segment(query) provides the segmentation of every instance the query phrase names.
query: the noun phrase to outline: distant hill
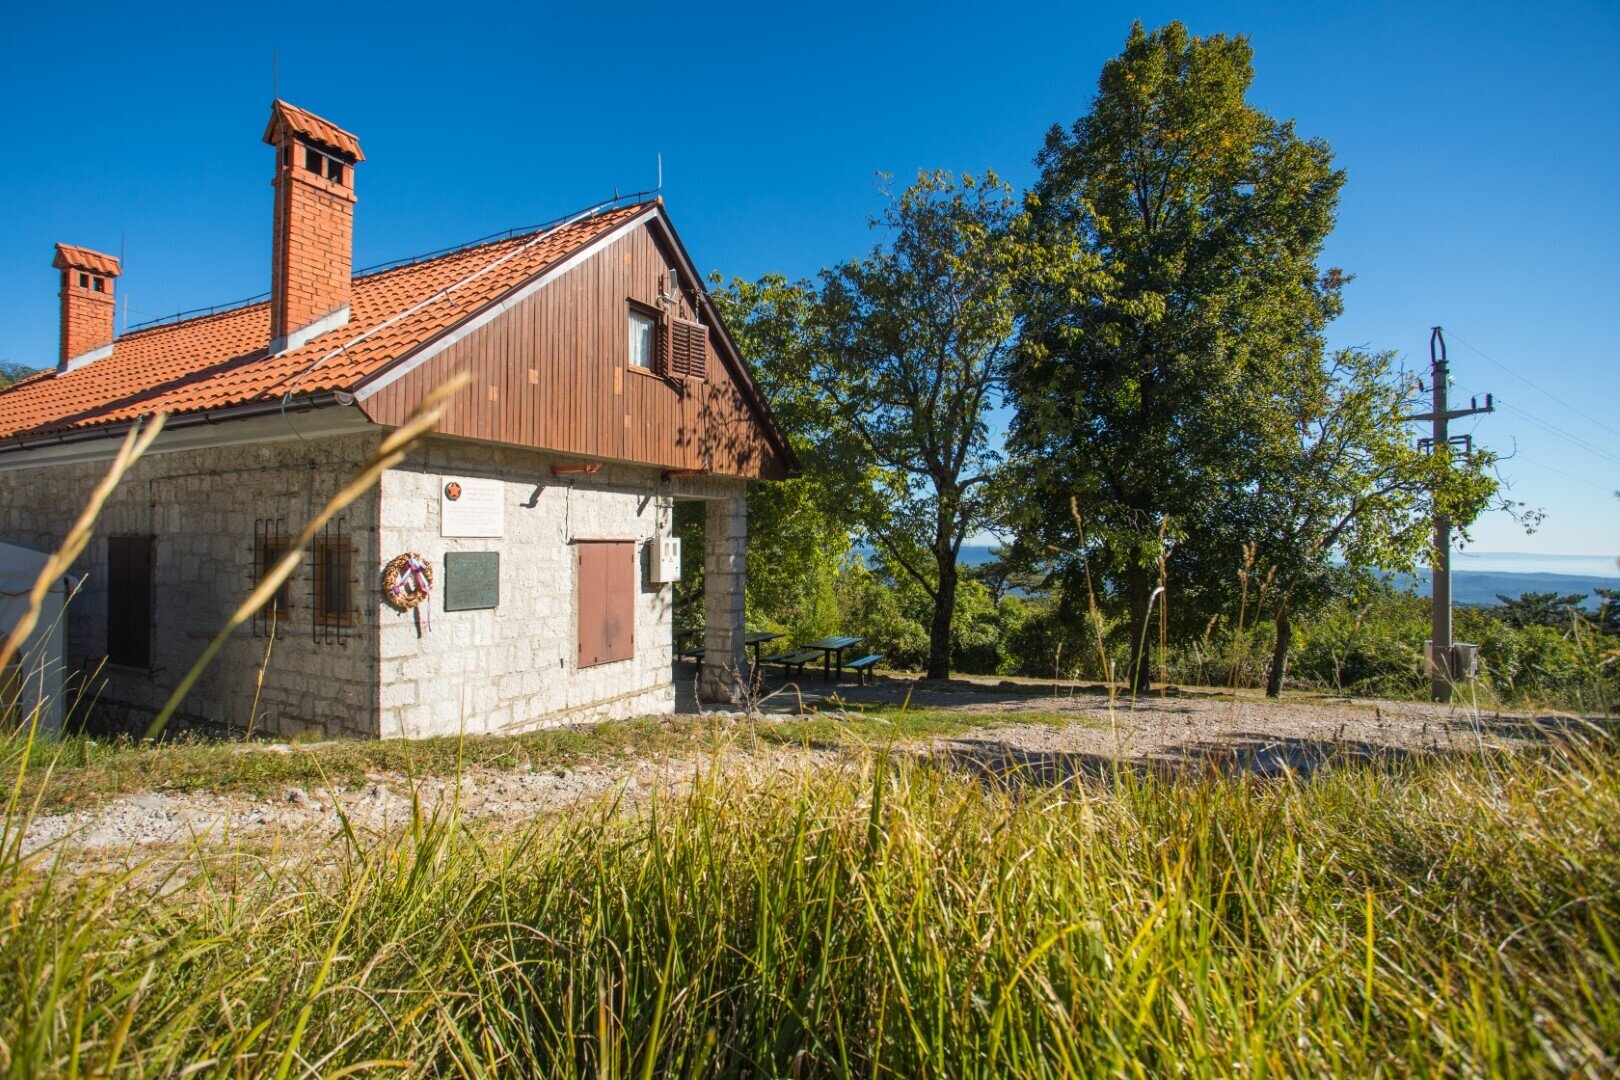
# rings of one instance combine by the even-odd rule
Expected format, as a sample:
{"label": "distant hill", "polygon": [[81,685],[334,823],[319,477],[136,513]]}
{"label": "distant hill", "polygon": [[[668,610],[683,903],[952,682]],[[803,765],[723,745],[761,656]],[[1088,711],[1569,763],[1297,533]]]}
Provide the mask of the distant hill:
{"label": "distant hill", "polygon": [[[1561,595],[1582,594],[1588,598],[1588,606],[1596,608],[1598,601],[1592,590],[1599,588],[1620,589],[1620,578],[1583,575],[1456,570],[1452,574],[1454,603],[1462,605],[1486,606],[1498,603],[1498,594],[1514,597],[1533,592],[1555,592]],[[1430,587],[1428,571],[1422,571],[1417,576],[1397,575],[1400,584],[1426,594]]]}
{"label": "distant hill", "polygon": [[[1453,601],[1459,605],[1486,606],[1498,603],[1497,594],[1515,597],[1532,592],[1555,592],[1561,595],[1579,593],[1588,597],[1588,605],[1596,608],[1597,600],[1593,593],[1596,588],[1620,589],[1620,576],[1606,575],[1456,569],[1453,573]],[[961,550],[961,563],[972,566],[983,564],[993,558],[990,546],[964,546]],[[1394,575],[1398,586],[1426,594],[1429,589],[1429,573],[1421,570],[1417,575]],[[1601,566],[1606,560],[1591,559],[1592,563]],[[1557,557],[1518,556],[1524,559]]]}

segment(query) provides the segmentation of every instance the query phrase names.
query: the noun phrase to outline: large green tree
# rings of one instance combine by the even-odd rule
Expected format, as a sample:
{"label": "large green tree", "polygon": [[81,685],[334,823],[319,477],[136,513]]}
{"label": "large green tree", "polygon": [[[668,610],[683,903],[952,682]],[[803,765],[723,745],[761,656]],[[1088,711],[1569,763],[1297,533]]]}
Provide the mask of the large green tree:
{"label": "large green tree", "polygon": [[815,282],[791,282],[773,274],[754,282],[735,281],[715,295],[805,464],[797,491],[776,484],[776,493],[750,502],[755,535],[798,544],[841,525],[872,547],[889,573],[923,591],[931,608],[926,668],[931,677],[947,677],[951,668],[952,629],[959,588],[958,558],[963,541],[990,523],[992,482],[1001,464],[987,425],[990,412],[1004,397],[1006,372],[1018,339],[1017,287],[1050,259],[1047,247],[1031,248],[1024,209],[1007,184],[992,175],[983,178],[930,171],[895,196],[872,224],[885,234],[871,254],[824,270]]}
{"label": "large green tree", "polygon": [[1048,265],[1076,268],[1067,278],[1045,277],[1023,292],[1023,331],[1011,382],[1016,411],[1009,438],[1025,525],[1037,545],[1070,552],[1064,567],[1072,579],[1082,558],[1126,604],[1131,685],[1146,687],[1148,620],[1164,567],[1196,568],[1205,593],[1180,597],[1182,617],[1209,606],[1213,576],[1239,566],[1243,499],[1255,489],[1256,435],[1279,404],[1275,388],[1297,380],[1297,370],[1321,364],[1323,327],[1340,309],[1341,274],[1318,266],[1343,179],[1323,141],[1304,139],[1245,100],[1253,77],[1251,47],[1243,37],[1196,38],[1175,22],[1150,33],[1135,25],[1120,56],[1105,64],[1091,110],[1067,130],[1054,127],[1037,159],[1041,174],[1030,196],[1033,227],[1043,246],[1058,253],[1077,245],[1092,261],[1053,258]]}
{"label": "large green tree", "polygon": [[886,232],[884,241],[869,255],[823,272],[820,285],[819,344],[812,352],[811,381],[824,395],[832,420],[821,428],[830,439],[825,456],[837,463],[846,502],[856,516],[860,533],[894,572],[917,582],[932,603],[926,671],[930,678],[948,677],[962,543],[991,522],[990,497],[1001,456],[989,437],[988,414],[1001,399],[1019,328],[1015,286],[1040,263],[1026,241],[1026,219],[1009,186],[992,174],[982,179],[929,171],[895,197],[875,224]]}

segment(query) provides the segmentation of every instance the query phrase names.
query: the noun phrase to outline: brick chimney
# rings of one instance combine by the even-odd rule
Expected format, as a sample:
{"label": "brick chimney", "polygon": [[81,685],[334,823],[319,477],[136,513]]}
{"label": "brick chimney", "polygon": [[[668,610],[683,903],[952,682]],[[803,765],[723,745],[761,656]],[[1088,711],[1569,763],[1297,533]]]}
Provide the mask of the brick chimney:
{"label": "brick chimney", "polygon": [[276,150],[271,308],[270,354],[293,350],[318,335],[347,324],[350,312],[355,164],[364,159],[356,136],[307,111],[276,99],[263,139]]}
{"label": "brick chimney", "polygon": [[118,258],[85,248],[58,243],[52,265],[61,272],[59,372],[73,369],[111,355],[114,335],[114,281],[122,273]]}

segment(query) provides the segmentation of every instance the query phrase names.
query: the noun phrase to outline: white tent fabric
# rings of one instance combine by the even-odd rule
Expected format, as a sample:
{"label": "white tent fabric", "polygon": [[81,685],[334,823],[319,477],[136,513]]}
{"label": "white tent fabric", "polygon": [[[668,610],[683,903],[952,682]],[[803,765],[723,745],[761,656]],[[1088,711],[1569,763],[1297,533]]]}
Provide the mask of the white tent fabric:
{"label": "white tent fabric", "polygon": [[[65,577],[52,584],[33,632],[24,644],[11,670],[4,673],[2,706],[8,717],[27,722],[38,707],[40,733],[59,734],[63,723],[63,690],[65,639],[65,608],[70,580]],[[0,635],[10,635],[28,609],[28,596],[48,558],[47,554],[0,540]]]}

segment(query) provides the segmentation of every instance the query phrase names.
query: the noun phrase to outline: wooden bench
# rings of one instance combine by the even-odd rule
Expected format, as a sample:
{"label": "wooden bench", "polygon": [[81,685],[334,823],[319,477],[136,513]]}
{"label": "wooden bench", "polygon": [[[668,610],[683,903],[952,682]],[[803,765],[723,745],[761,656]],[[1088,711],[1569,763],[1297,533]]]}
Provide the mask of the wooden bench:
{"label": "wooden bench", "polygon": [[677,655],[682,659],[690,659],[696,662],[701,662],[705,654],[705,646],[698,645],[681,649]]}
{"label": "wooden bench", "polygon": [[859,681],[864,684],[868,673],[884,658],[884,654],[871,654],[846,663],[842,666],[847,670],[851,670],[857,673]]}
{"label": "wooden bench", "polygon": [[784,670],[784,678],[791,678],[796,671],[802,679],[804,667],[808,663],[821,659],[821,653],[813,650],[804,650],[795,652],[775,654],[764,658],[760,663],[781,665]]}

